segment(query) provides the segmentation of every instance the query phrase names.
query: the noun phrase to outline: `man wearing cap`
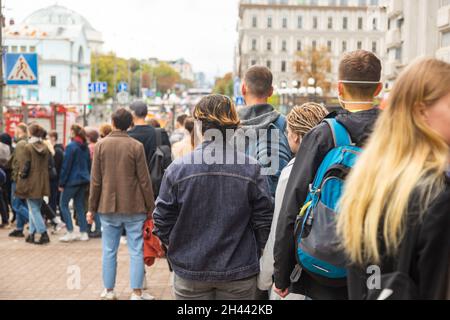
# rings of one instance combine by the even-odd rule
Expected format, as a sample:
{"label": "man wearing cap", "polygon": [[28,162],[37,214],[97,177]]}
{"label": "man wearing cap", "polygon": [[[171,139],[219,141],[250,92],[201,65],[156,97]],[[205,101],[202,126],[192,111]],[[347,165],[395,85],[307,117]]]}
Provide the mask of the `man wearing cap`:
{"label": "man wearing cap", "polygon": [[[348,298],[347,287],[333,287],[324,285],[305,272],[292,273],[298,269],[295,255],[294,228],[296,218],[308,195],[309,187],[325,157],[335,146],[331,129],[327,123],[322,123],[311,131],[304,137],[298,154],[302,155],[296,159],[287,187],[281,210],[283,214],[279,217],[274,250],[274,268],[275,290],[283,299],[289,293],[301,294],[311,299],[318,300],[339,300]],[[363,147],[371,133],[380,112],[374,105],[375,96],[378,96],[383,87],[380,81],[382,68],[380,60],[371,52],[360,50],[345,54],[339,65],[339,98],[343,109],[330,114],[327,118],[334,118],[345,127],[354,143],[359,147]],[[290,276],[295,274],[300,275],[298,278]]]}
{"label": "man wearing cap", "polygon": [[143,101],[137,101],[129,105],[133,116],[133,121],[134,127],[128,131],[129,136],[140,142],[144,145],[144,149],[148,165],[156,149],[156,132],[154,128],[146,123],[146,118],[148,114],[148,107]]}

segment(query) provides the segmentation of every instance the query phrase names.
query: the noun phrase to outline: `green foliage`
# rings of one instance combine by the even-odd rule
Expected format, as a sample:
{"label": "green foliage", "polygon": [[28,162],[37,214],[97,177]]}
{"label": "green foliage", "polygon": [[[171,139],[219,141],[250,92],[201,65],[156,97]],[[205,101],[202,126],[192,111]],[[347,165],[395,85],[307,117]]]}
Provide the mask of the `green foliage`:
{"label": "green foliage", "polygon": [[234,86],[233,77],[232,73],[227,73],[224,77],[216,79],[215,86],[213,90],[214,93],[219,94],[225,95],[231,97],[234,95]]}
{"label": "green foliage", "polygon": [[188,86],[188,83],[183,81],[177,71],[167,64],[162,62],[157,67],[152,67],[133,58],[127,60],[116,56],[113,52],[100,55],[92,55],[91,62],[91,81],[108,82],[108,93],[104,95],[104,100],[114,97],[115,88],[121,81],[129,83],[129,91],[132,96],[137,96],[141,88],[153,88],[156,86],[156,90],[164,93],[174,88],[179,83]]}

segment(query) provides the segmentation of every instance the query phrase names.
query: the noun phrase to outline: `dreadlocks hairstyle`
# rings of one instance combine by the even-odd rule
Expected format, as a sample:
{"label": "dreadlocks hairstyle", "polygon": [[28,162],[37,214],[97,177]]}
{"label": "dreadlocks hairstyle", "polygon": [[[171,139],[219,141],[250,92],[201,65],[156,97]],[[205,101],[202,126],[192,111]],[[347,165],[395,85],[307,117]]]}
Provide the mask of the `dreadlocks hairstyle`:
{"label": "dreadlocks hairstyle", "polygon": [[329,113],[326,108],[321,105],[316,103],[309,102],[299,106],[295,106],[292,110],[287,117],[287,122],[290,130],[301,137],[304,137],[307,133],[321,122]]}

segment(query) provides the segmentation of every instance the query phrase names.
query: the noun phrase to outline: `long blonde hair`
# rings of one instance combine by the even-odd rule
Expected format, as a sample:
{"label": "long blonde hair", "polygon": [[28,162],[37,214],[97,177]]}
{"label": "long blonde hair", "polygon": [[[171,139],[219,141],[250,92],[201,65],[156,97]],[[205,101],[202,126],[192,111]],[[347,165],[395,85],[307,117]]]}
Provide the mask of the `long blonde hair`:
{"label": "long blonde hair", "polygon": [[364,152],[348,178],[343,196],[340,203],[340,214],[338,222],[338,232],[342,238],[344,249],[353,263],[380,263],[379,235],[381,230],[388,255],[395,254],[403,237],[410,199],[413,192],[418,195],[417,202],[423,211],[443,188],[445,171],[448,163],[449,147],[441,136],[427,125],[421,114],[421,106],[428,107],[450,93],[450,64],[435,59],[427,58],[416,62],[407,68],[398,78],[390,95],[387,108],[380,117]]}

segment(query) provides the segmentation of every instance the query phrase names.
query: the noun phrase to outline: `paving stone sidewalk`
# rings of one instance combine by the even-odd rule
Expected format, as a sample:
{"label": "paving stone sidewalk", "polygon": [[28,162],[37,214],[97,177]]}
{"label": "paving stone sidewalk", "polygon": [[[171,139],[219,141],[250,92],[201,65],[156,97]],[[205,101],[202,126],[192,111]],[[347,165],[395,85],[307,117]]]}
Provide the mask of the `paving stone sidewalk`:
{"label": "paving stone sidewalk", "polygon": [[[96,239],[85,242],[79,242],[68,244],[59,243],[58,238],[62,235],[51,235],[51,244],[41,247],[24,243],[24,238],[19,240],[8,238],[8,234],[12,229],[0,229],[0,280],[0,300],[14,300],[18,299],[33,300],[98,300],[100,294],[103,289],[101,271],[101,239]],[[152,267],[147,269],[146,275],[148,287],[147,292],[154,296],[159,300],[172,300],[171,276],[166,260],[160,260]],[[118,256],[118,267],[116,292],[120,300],[128,300],[131,294],[129,286],[129,259],[126,245],[121,244]]]}

